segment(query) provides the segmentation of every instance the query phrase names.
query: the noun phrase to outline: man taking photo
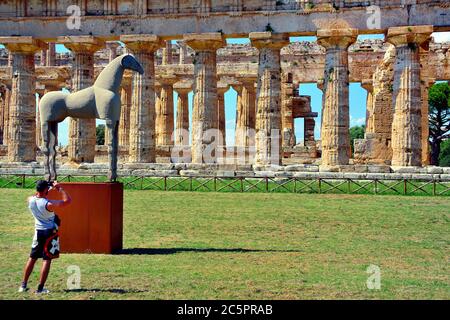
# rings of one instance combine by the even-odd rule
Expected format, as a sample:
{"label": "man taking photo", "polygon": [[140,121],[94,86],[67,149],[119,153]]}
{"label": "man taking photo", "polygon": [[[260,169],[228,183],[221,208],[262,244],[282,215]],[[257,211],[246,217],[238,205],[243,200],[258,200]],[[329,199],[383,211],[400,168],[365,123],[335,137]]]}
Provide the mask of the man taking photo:
{"label": "man taking photo", "polygon": [[[25,292],[28,290],[27,285],[29,277],[33,270],[35,263],[38,258],[42,258],[43,262],[40,274],[39,284],[36,293],[40,294],[49,292],[44,286],[49,273],[52,259],[57,258],[59,254],[59,241],[57,232],[60,222],[58,216],[54,213],[55,209],[67,206],[71,203],[71,198],[56,181],[51,183],[44,180],[38,180],[36,186],[36,194],[28,198],[28,207],[35,220],[35,234],[33,240],[30,256],[25,266],[23,280],[18,292]],[[51,200],[47,199],[50,188],[53,188],[62,194],[62,200]]]}

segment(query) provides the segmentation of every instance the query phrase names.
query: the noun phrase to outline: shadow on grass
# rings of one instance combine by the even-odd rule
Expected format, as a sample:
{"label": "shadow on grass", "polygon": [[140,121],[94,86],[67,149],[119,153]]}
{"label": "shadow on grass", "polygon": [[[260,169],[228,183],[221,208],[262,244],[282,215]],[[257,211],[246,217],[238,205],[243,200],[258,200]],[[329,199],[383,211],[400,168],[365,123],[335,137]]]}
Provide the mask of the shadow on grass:
{"label": "shadow on grass", "polygon": [[288,253],[303,252],[299,250],[273,250],[269,249],[265,250],[250,249],[234,248],[127,248],[115,252],[115,254],[120,255],[166,255],[179,253],[186,252],[211,253],[217,252],[230,253],[258,253],[271,252]]}
{"label": "shadow on grass", "polygon": [[137,293],[142,293],[147,291],[137,290],[131,290],[119,289],[111,288],[107,289],[93,288],[82,288],[84,289],[80,289],[64,290],[64,292],[69,293],[111,293],[118,294]]}

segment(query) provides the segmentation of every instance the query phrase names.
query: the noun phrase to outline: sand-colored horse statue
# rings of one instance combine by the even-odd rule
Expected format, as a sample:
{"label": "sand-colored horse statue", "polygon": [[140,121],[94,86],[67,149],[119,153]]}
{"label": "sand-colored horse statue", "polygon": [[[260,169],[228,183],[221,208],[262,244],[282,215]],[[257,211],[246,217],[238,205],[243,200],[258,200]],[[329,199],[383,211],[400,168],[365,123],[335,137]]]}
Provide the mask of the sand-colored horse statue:
{"label": "sand-colored horse statue", "polygon": [[43,139],[43,152],[45,156],[45,178],[48,180],[56,180],[57,177],[55,160],[57,139],[58,123],[63,121],[67,117],[86,119],[101,119],[106,120],[106,128],[109,132],[108,151],[108,155],[110,167],[108,177],[110,181],[115,181],[117,176],[118,134],[118,127],[121,110],[120,88],[125,68],[143,74],[144,70],[137,60],[132,55],[126,54],[116,58],[107,65],[99,75],[93,86],[74,93],[65,93],[60,91],[50,92],[44,95],[39,104],[41,125],[41,131]]}

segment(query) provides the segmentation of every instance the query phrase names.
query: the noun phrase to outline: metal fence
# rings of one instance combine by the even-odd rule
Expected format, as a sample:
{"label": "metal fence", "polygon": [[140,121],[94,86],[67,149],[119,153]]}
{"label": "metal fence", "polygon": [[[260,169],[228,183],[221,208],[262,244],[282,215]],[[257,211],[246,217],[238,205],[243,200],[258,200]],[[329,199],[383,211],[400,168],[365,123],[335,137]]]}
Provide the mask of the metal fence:
{"label": "metal fence", "polygon": [[[414,195],[437,196],[450,196],[450,181],[428,180],[418,180],[404,179],[398,180],[368,179],[362,180],[346,178],[301,178],[241,177],[197,177],[161,176],[157,177],[145,176],[136,176],[132,177],[120,177],[119,182],[123,183],[125,189],[130,190],[182,191],[197,192],[238,192],[289,193],[334,194],[364,194],[387,195]],[[43,178],[41,176],[21,174],[23,175],[0,175],[0,188],[34,188],[36,181]],[[58,178],[58,182],[107,182],[106,176],[92,175],[79,176],[65,175]]]}

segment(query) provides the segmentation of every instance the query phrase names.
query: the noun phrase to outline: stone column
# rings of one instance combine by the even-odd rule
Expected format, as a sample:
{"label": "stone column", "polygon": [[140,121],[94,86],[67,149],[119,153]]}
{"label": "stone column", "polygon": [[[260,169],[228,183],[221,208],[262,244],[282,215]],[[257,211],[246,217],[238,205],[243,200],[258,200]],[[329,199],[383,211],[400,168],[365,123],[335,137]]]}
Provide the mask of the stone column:
{"label": "stone column", "polygon": [[36,124],[35,69],[34,54],[38,51],[46,48],[46,44],[39,40],[26,36],[21,37],[0,37],[0,43],[3,43],[12,55],[12,73],[13,75],[11,93],[11,98],[9,112],[9,124],[8,161],[13,162],[24,162],[36,160]]}
{"label": "stone column", "polygon": [[144,75],[134,73],[133,77],[132,100],[132,105],[130,115],[130,139],[129,162],[155,162],[156,157],[154,136],[155,132],[155,98],[154,83],[155,79],[154,54],[162,45],[161,39],[154,35],[123,35],[120,39],[132,50],[136,58],[140,63],[144,69]]}
{"label": "stone column", "polygon": [[242,146],[243,135],[242,130],[243,132],[242,124],[243,120],[241,119],[243,111],[242,108],[243,108],[242,101],[243,86],[240,84],[235,84],[231,87],[237,92],[236,106],[235,127],[235,146]]}
{"label": "stone column", "polygon": [[373,83],[372,79],[364,79],[361,83],[361,87],[365,89],[367,91],[366,108],[366,128],[365,132],[368,133],[374,133],[374,120],[373,113],[374,109],[373,104]]}
{"label": "stone column", "polygon": [[255,126],[256,104],[256,92],[253,80],[247,80],[243,79],[245,80],[241,80],[242,84],[242,90],[240,102],[239,107],[237,111],[236,136],[235,138],[236,142],[236,146],[241,147],[247,148],[254,145],[254,141],[255,137],[254,134]]}
{"label": "stone column", "polygon": [[5,145],[5,137],[4,133],[5,127],[5,116],[7,104],[6,97],[6,93],[7,89],[5,85],[0,85],[0,145]]}
{"label": "stone column", "polygon": [[427,45],[433,30],[433,26],[414,26],[412,27],[396,27],[388,29],[387,41],[396,46],[396,58],[394,68],[394,83],[393,87],[394,115],[392,127],[392,166],[422,166],[422,108],[421,97],[419,47]]}
{"label": "stone column", "polygon": [[109,53],[109,62],[110,62],[115,59],[118,55],[117,54],[117,48],[120,46],[118,42],[114,41],[110,41],[106,42],[106,48],[108,49]]}
{"label": "stone column", "polygon": [[304,118],[304,145],[307,146],[315,146],[315,139],[314,135],[315,125],[315,119],[313,118]]}
{"label": "stone column", "polygon": [[6,102],[5,99],[5,91],[6,91],[4,86],[0,84],[0,145],[2,145],[5,143],[3,142],[4,136],[4,115]]}
{"label": "stone column", "polygon": [[[103,47],[105,43],[98,39],[90,36],[71,36],[67,37],[59,37],[58,42],[63,44],[73,53],[72,76],[72,91],[76,92],[89,87],[93,85],[94,81],[94,53]],[[69,160],[77,163],[86,162],[94,162],[95,157],[96,135],[96,119],[78,119],[70,118],[69,125],[69,135],[68,156]]]}
{"label": "stone column", "polygon": [[289,43],[289,38],[287,34],[276,34],[269,32],[255,32],[250,34],[250,39],[253,46],[259,49],[258,87],[257,92],[257,101],[255,150],[255,164],[260,165],[281,164],[282,155],[281,138],[281,73],[280,50]]}
{"label": "stone column", "polygon": [[56,53],[55,44],[54,42],[50,42],[49,44],[48,42],[48,49],[46,52],[46,66],[55,66],[56,64]]}
{"label": "stone column", "polygon": [[10,95],[10,89],[5,85],[0,85],[1,100],[0,111],[0,145],[7,145],[8,137],[8,131],[9,133],[8,126],[9,113]]}
{"label": "stone column", "polygon": [[295,146],[296,141],[294,124],[293,105],[294,90],[293,77],[292,73],[282,73],[281,95],[282,133],[282,144],[283,148],[290,148]]}
{"label": "stone column", "polygon": [[194,59],[194,98],[192,128],[192,163],[216,162],[216,155],[214,149],[205,160],[204,153],[205,149],[212,143],[218,144],[214,137],[204,134],[210,129],[217,129],[217,103],[217,80],[216,51],[225,44],[223,35],[219,33],[207,33],[203,34],[188,34],[184,35],[184,39],[187,45],[197,52]]}
{"label": "stone column", "polygon": [[350,121],[349,112],[349,84],[348,47],[355,42],[358,34],[357,30],[353,29],[335,29],[333,30],[319,30],[317,33],[318,39],[318,43],[326,49],[324,84],[324,105],[323,105],[321,138],[322,144],[322,165],[326,166],[341,165],[348,165],[351,152],[349,130],[349,125]]}
{"label": "stone column", "polygon": [[165,42],[165,48],[163,49],[162,56],[162,65],[168,65],[172,64],[172,44],[170,40],[166,41]]}
{"label": "stone column", "polygon": [[121,112],[119,124],[119,146],[127,149],[129,148],[130,126],[130,114],[132,102],[132,83],[131,79],[124,78],[122,83],[121,94]]}
{"label": "stone column", "polygon": [[40,66],[46,66],[47,60],[47,50],[45,49],[43,50],[41,50],[40,59]]}
{"label": "stone column", "polygon": [[3,105],[3,139],[2,144],[4,145],[8,145],[10,139],[9,132],[10,134],[9,121],[9,117],[10,111],[9,113],[10,108],[11,98],[11,89],[5,86],[4,95],[3,97],[2,95]]}
{"label": "stone column", "polygon": [[185,45],[184,41],[178,41],[179,49],[179,64],[181,65],[186,63],[186,58],[187,52],[186,43]]}
{"label": "stone column", "polygon": [[189,146],[189,136],[183,136],[183,133],[189,132],[189,105],[188,96],[191,89],[189,88],[177,88],[176,90],[178,94],[177,105],[176,125],[175,146]]}
{"label": "stone column", "polygon": [[226,127],[225,106],[225,99],[224,95],[229,89],[228,87],[222,88],[224,87],[218,87],[218,102],[217,106],[218,108],[217,112],[218,122],[217,127],[219,131],[222,136],[222,145],[226,146]]}
{"label": "stone column", "polygon": [[159,102],[156,106],[156,118],[155,122],[156,138],[156,143],[157,147],[166,146],[170,146],[174,144],[172,139],[172,135],[174,130],[174,107],[173,88],[173,84],[178,80],[174,79],[165,78],[160,80],[161,85],[161,89],[159,97]]}
{"label": "stone column", "polygon": [[42,50],[41,54],[41,58],[40,65],[43,66],[54,66],[55,64],[56,58],[55,43],[53,42],[49,42],[48,45],[48,49]]}

